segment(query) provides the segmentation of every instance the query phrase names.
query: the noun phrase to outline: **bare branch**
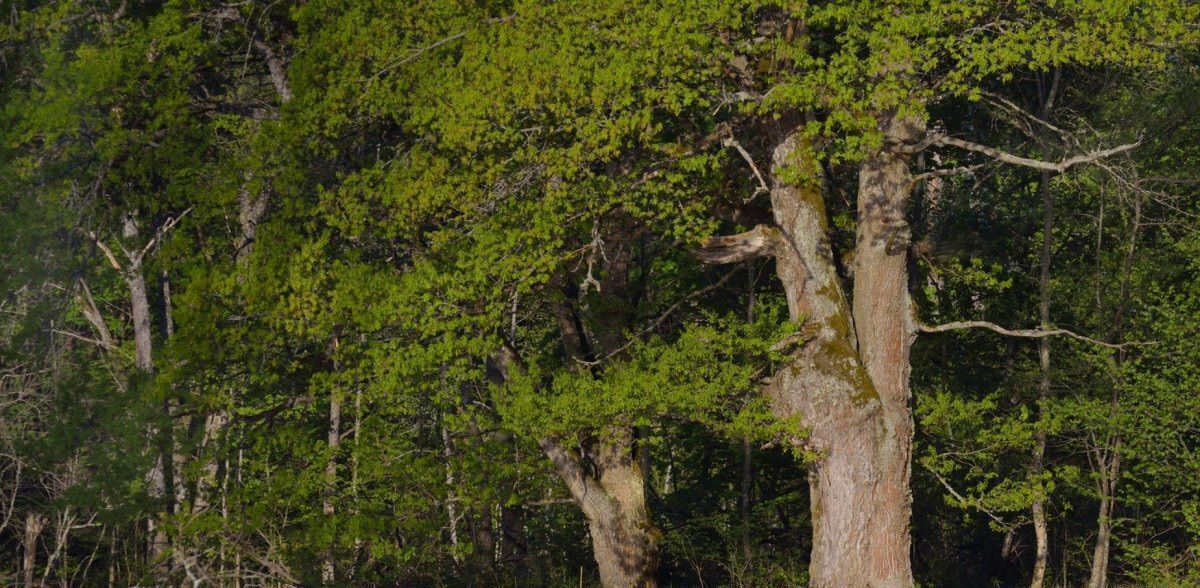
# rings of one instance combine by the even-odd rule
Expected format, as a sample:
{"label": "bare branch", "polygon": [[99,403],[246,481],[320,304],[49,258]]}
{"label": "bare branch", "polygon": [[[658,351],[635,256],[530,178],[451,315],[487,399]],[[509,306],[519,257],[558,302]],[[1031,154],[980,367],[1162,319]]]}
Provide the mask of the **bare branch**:
{"label": "bare branch", "polygon": [[1011,525],[1006,522],[1000,517],[982,506],[967,499],[955,490],[944,477],[937,473],[933,468],[922,462],[922,466],[936,479],[940,482],[953,497],[965,506],[972,506],[985,514],[1003,528],[1011,528]]}
{"label": "bare branch", "polygon": [[752,199],[760,193],[769,192],[770,190],[759,169],[751,156],[734,137],[730,136],[723,141],[723,145],[735,148],[751,168],[759,183],[759,186],[751,196],[746,199],[748,201]]}
{"label": "bare branch", "polygon": [[710,264],[723,264],[737,262],[774,255],[774,245],[779,233],[773,228],[766,225],[759,225],[749,231],[734,235],[708,238],[704,243],[695,253],[702,262]]}
{"label": "bare branch", "polygon": [[[1044,119],[1027,111],[1001,95],[985,91],[981,91],[982,95],[988,98],[988,102],[1001,108],[1016,116],[1038,124],[1057,134],[1066,141],[1073,144],[1078,145],[1078,142],[1072,134],[1065,130],[1052,124]],[[1032,128],[1026,134],[1033,136]]]}
{"label": "bare branch", "polygon": [[281,102],[288,102],[292,97],[292,93],[288,84],[286,68],[283,62],[267,43],[257,38],[252,41],[255,47],[263,56],[268,68],[273,85],[280,97]]}
{"label": "bare branch", "polygon": [[111,345],[107,345],[102,341],[88,338],[73,332],[64,330],[54,329],[52,332],[64,335],[102,348],[106,350],[111,350]]}
{"label": "bare branch", "polygon": [[97,306],[86,282],[82,277],[78,281],[81,291],[77,294],[84,316],[97,332],[100,346],[106,350],[111,350],[115,346],[113,338],[109,329],[103,318],[103,316]]}
{"label": "bare branch", "polygon": [[[1060,173],[1078,165],[1090,163],[1121,153],[1134,149],[1141,144],[1141,140],[1111,148],[1074,156],[1055,163],[1023,157],[980,144],[944,135],[934,135],[929,144],[951,146],[968,151],[980,153],[1002,162],[1036,169]],[[907,148],[898,148],[903,152],[907,152]],[[921,144],[912,147],[916,151],[920,150],[915,148]]]}
{"label": "bare branch", "polygon": [[153,238],[143,247],[141,251],[136,254],[135,263],[140,263],[143,257],[156,246],[156,244],[173,228],[177,225],[179,221],[192,211],[193,207],[189,207],[178,216],[173,218],[169,218],[164,224],[160,226]]}
{"label": "bare branch", "polygon": [[911,183],[914,184],[930,179],[956,175],[960,175],[971,174],[975,171],[984,167],[989,164],[977,164],[973,165],[934,170],[927,172],[915,175],[911,178]]}
{"label": "bare branch", "polygon": [[934,326],[923,324],[918,324],[918,331],[928,333],[935,333],[976,328],[986,329],[1007,336],[1030,338],[1041,338],[1053,336],[1065,336],[1092,344],[1109,348],[1118,349],[1128,346],[1144,345],[1148,343],[1140,342],[1112,343],[1085,336],[1066,329],[1008,329],[987,321],[959,321]]}
{"label": "bare branch", "polygon": [[89,231],[83,231],[83,234],[91,239],[94,244],[103,252],[110,264],[116,271],[123,272],[123,268],[111,249],[92,231],[88,230]]}

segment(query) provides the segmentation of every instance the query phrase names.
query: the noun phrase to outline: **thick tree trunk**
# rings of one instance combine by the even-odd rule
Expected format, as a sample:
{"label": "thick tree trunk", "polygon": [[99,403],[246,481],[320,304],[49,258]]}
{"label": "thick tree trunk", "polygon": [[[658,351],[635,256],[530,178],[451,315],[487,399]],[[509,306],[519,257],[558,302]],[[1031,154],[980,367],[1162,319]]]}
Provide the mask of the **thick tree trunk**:
{"label": "thick tree trunk", "polygon": [[805,442],[819,457],[810,475],[814,543],[810,567],[810,584],[815,587],[897,587],[913,585],[909,559],[911,496],[909,488],[912,423],[908,400],[908,354],[913,332],[909,314],[905,260],[907,233],[903,218],[911,177],[902,157],[882,153],[864,162],[861,173],[855,300],[853,316],[835,270],[821,188],[817,182],[801,186],[785,182],[781,170],[795,164],[817,172],[816,164],[798,133],[787,137],[773,152],[771,205],[780,234],[772,248],[777,258],[777,272],[784,285],[792,318],[803,321],[811,338],[793,354],[791,364],[777,373],[770,387],[774,409],[781,417],[801,416],[810,433]]}
{"label": "thick tree trunk", "polygon": [[541,445],[556,467],[588,520],[590,534],[602,584],[607,588],[627,587],[650,588],[657,585],[655,575],[658,563],[658,534],[649,517],[642,472],[632,456],[632,431],[626,427],[619,427],[609,433],[593,455],[600,476],[592,476],[580,467],[580,457],[552,440],[542,440]]}
{"label": "thick tree trunk", "polygon": [[[805,339],[767,387],[774,412],[783,419],[799,417],[809,434],[793,440],[818,455],[809,475],[814,544],[809,569],[812,587],[907,587],[913,585],[909,556],[911,497],[909,489],[912,421],[909,399],[909,350],[915,332],[907,290],[906,256],[909,233],[904,217],[912,180],[905,157],[883,150],[863,162],[860,173],[854,307],[852,312],[836,271],[820,179],[820,168],[799,131],[788,136],[773,149],[771,202],[776,227],[760,227],[738,236],[711,239],[698,255],[709,263],[726,263],[773,254],[793,320],[802,321]],[[922,132],[920,125],[886,122],[887,145],[916,142]],[[810,179],[803,184],[789,183],[796,169]]]}
{"label": "thick tree trunk", "polygon": [[[866,160],[860,168],[857,241],[854,276],[853,313],[859,345],[859,356],[881,401],[884,429],[879,448],[881,477],[874,500],[881,505],[873,522],[872,546],[875,552],[879,585],[911,586],[913,582],[910,566],[911,540],[909,530],[912,500],[910,485],[913,421],[910,404],[910,349],[916,332],[908,289],[907,259],[910,231],[905,218],[912,182],[907,156],[882,152]],[[908,142],[916,140],[924,130],[914,122],[893,120],[888,122],[887,137],[889,141]]]}

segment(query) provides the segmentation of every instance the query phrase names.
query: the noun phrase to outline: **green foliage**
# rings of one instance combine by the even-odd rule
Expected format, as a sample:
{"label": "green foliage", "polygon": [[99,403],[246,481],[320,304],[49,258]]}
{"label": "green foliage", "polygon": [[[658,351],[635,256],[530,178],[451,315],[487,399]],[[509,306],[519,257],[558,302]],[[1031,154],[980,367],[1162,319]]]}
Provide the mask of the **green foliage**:
{"label": "green foliage", "polygon": [[[76,0],[5,2],[0,42],[0,381],[0,497],[5,569],[16,569],[24,515],[53,519],[34,551],[49,582],[101,584],[104,566],[126,585],[182,582],[201,573],[212,584],[577,585],[593,575],[587,523],[537,442],[552,437],[582,452],[620,430],[633,431],[653,525],[661,532],[663,584],[803,585],[810,539],[806,471],[820,456],[793,446],[805,433],[800,419],[778,419],[762,387],[799,342],[768,264],[748,262],[731,270],[703,267],[690,252],[705,238],[769,219],[759,182],[787,182],[825,191],[835,252],[855,246],[854,164],[884,148],[881,122],[899,117],[1026,156],[1052,159],[1141,135],[1144,145],[1101,168],[1074,169],[1045,185],[1034,171],[990,166],[924,183],[912,206],[913,295],[925,321],[986,320],[1017,328],[1035,325],[1042,187],[1054,197],[1052,322],[1096,339],[1154,343],[1120,348],[1052,341],[1053,399],[1038,403],[1036,345],[977,332],[930,336],[914,349],[916,567],[933,585],[1017,584],[1024,569],[991,570],[1005,531],[1024,538],[1031,501],[1048,500],[1069,578],[1084,577],[1102,473],[1088,456],[1121,454],[1113,570],[1122,583],[1190,586],[1200,573],[1196,446],[1200,239],[1196,231],[1196,4],[1177,0],[790,2],[763,0],[388,2],[382,0],[250,2]],[[134,365],[132,275],[148,283],[155,369],[140,374]],[[772,145],[797,126],[807,130],[810,166],[771,170]],[[990,163],[982,154],[929,148],[914,172]],[[1053,128],[1003,106],[1033,104],[1061,74],[1060,109],[1040,114]],[[157,563],[145,553],[150,518],[167,531],[172,549]],[[1028,470],[1039,433],[1050,438],[1047,468]],[[171,494],[151,487],[157,462],[173,485]],[[498,383],[497,350],[518,356]]]}

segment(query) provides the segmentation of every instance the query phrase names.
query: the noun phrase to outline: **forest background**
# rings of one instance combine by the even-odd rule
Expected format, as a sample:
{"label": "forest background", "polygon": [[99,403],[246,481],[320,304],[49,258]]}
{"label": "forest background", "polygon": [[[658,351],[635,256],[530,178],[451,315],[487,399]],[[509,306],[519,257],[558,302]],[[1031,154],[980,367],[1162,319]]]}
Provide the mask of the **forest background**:
{"label": "forest background", "polygon": [[376,586],[1200,586],[1200,14],[1189,0],[566,0],[559,2],[468,0],[2,0],[0,21],[0,581],[7,585]]}

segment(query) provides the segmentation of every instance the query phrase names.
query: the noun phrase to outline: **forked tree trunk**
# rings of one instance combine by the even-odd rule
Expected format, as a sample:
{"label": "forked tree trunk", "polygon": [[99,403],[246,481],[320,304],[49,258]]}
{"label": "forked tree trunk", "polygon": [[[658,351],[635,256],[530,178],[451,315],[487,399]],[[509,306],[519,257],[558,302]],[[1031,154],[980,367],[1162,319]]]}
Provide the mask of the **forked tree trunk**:
{"label": "forked tree trunk", "polygon": [[586,516],[602,585],[606,587],[650,588],[657,585],[655,575],[658,564],[658,534],[649,518],[642,472],[632,456],[632,430],[627,427],[618,427],[608,433],[593,457],[599,477],[584,472],[580,465],[580,457],[551,440],[542,440],[541,445],[568,486],[574,499]]}
{"label": "forked tree trunk", "polygon": [[[646,475],[634,449],[634,429],[627,426],[612,426],[599,431],[579,447],[569,447],[550,437],[538,441],[588,521],[588,527],[602,585],[608,588],[652,588],[658,585],[656,577],[659,558],[659,533],[651,520],[646,497]],[[550,304],[565,352],[573,359],[587,359],[597,347],[601,354],[619,349],[626,326],[618,314],[611,312],[601,319],[605,328],[597,335],[589,338],[575,309],[561,300],[554,300]],[[601,291],[610,296],[619,296],[627,290],[629,250],[615,238],[610,240],[618,249],[610,252]],[[515,349],[506,344],[490,359],[489,378],[498,383],[508,380],[510,369],[524,369]]]}
{"label": "forked tree trunk", "polygon": [[[904,215],[912,179],[905,158],[882,151],[861,164],[859,195],[859,220],[854,307],[852,312],[835,269],[818,166],[799,132],[788,136],[773,150],[771,200],[776,227],[760,227],[742,236],[714,239],[699,253],[702,260],[720,263],[743,260],[760,255],[774,255],[793,320],[802,320],[807,338],[768,386],[774,412],[782,418],[799,417],[810,434],[794,440],[819,455],[809,475],[814,543],[809,569],[811,587],[911,587],[913,583],[909,558],[911,497],[909,488],[912,420],[909,404],[909,351],[915,330],[910,315],[905,258],[908,235]],[[890,123],[886,130],[891,141],[910,142],[921,132],[919,126]],[[785,168],[796,167],[812,179],[806,184],[789,183]]]}
{"label": "forked tree trunk", "polygon": [[[635,454],[635,430],[628,426],[612,426],[599,431],[579,448],[583,455],[550,439],[543,439],[540,443],[587,519],[595,558],[602,584],[608,588],[626,587],[649,588],[657,585],[656,577],[659,558],[658,533],[651,520],[646,498],[647,482],[642,460]],[[625,341],[630,316],[620,310],[629,303],[629,276],[632,259],[631,232],[622,219],[617,219],[606,237],[605,266],[598,291],[612,304],[606,305],[604,313],[591,316],[595,332],[588,332],[583,326],[584,322],[575,307],[560,301],[552,302],[551,307],[566,354],[579,361],[617,354]],[[581,465],[585,461],[593,466],[585,469]]]}

